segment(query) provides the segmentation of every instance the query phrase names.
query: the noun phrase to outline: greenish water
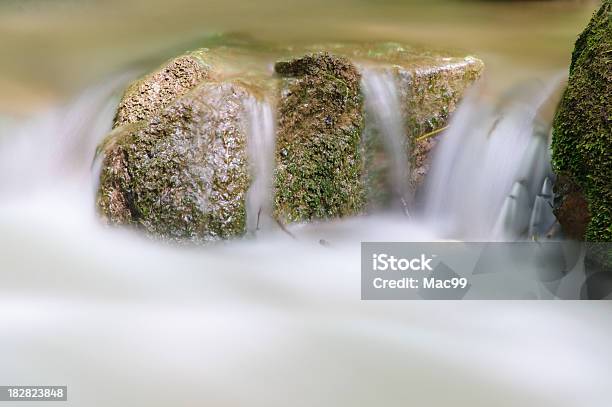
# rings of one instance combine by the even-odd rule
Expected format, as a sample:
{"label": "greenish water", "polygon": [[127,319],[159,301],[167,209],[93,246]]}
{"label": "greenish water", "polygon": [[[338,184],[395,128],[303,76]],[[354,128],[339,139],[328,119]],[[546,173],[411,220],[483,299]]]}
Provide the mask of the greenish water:
{"label": "greenish water", "polygon": [[299,2],[294,0],[206,0],[93,0],[82,2],[71,0],[47,1],[4,1],[0,6],[0,70],[0,111],[26,112],[50,104],[79,90],[91,82],[137,61],[157,61],[182,50],[196,47],[213,33],[228,32],[252,37],[259,40],[295,44],[326,41],[361,40],[401,41],[426,47],[447,48],[477,55],[487,63],[493,89],[506,88],[509,84],[528,77],[544,77],[567,67],[574,40],[596,7],[597,1],[504,2],[447,0],[382,0],[376,1],[352,0]]}

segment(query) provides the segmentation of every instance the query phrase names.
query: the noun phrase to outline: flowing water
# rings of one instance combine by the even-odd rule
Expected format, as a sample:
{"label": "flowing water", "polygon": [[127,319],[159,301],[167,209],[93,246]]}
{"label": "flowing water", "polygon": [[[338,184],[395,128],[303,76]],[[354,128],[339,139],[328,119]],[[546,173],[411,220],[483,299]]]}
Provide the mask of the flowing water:
{"label": "flowing water", "polygon": [[530,214],[546,179],[551,177],[549,148],[550,118],[543,118],[538,115],[546,104],[556,104],[562,79],[553,79],[547,84],[533,84],[528,92],[522,89],[501,99],[497,105],[478,98],[477,89],[472,91],[453,117],[450,128],[443,137],[434,155],[432,169],[427,179],[424,207],[425,217],[430,223],[436,223],[442,235],[468,240],[517,238],[528,233]]}
{"label": "flowing water", "polygon": [[[454,115],[451,128],[441,136],[426,189],[422,191],[423,211],[409,218],[398,212],[292,227],[293,239],[277,229],[251,238],[204,248],[180,249],[152,242],[130,231],[104,228],[96,218],[93,202],[97,176],[95,148],[109,128],[119,94],[133,74],[119,75],[84,90],[68,105],[57,101],[94,78],[158,51],[160,46],[175,47],[179,37],[201,36],[201,27],[241,29],[264,38],[286,37],[290,40],[367,39],[411,40],[481,50],[496,89],[508,88],[510,79],[565,69],[574,37],[593,9],[589,2],[418,2],[410,9],[401,2],[313,2],[312,8],[290,1],[212,1],[200,10],[194,0],[111,2],[53,2],[73,5],[62,13],[44,11],[52,2],[7,2],[0,5],[0,34],[12,41],[0,41],[2,94],[0,105],[26,116],[0,117],[0,384],[68,384],[70,406],[141,406],[193,405],[230,406],[320,405],[559,406],[608,407],[610,374],[610,306],[604,302],[472,302],[360,301],[360,241],[429,241],[439,239],[515,238],[546,234],[551,223],[547,116],[541,114],[541,105],[553,96],[556,80],[538,87],[531,84],[506,96],[490,98],[498,91],[471,92]],[[254,231],[270,200],[273,110],[265,101],[245,101],[254,184],[249,192],[249,229]],[[261,24],[274,11],[281,22]],[[394,124],[388,134],[401,134]]]}
{"label": "flowing water", "polygon": [[[68,384],[70,406],[152,405],[284,405],[289,399],[293,405],[404,405],[408,402],[442,405],[482,405],[599,406],[607,396],[610,354],[595,351],[607,348],[610,328],[598,322],[610,310],[607,304],[458,303],[451,308],[428,302],[363,302],[359,300],[359,240],[434,240],[441,236],[428,221],[387,214],[292,228],[295,239],[275,230],[261,237],[201,249],[179,249],[148,241],[127,231],[106,229],[98,223],[92,204],[96,173],[91,161],[96,146],[110,126],[116,94],[126,79],[118,78],[87,90],[71,104],[9,127],[1,139],[2,174],[0,211],[2,266],[0,290],[1,356],[0,382]],[[487,198],[499,205],[522,172],[546,153],[533,130],[533,107],[508,105],[509,115],[488,135],[496,118],[474,94],[459,109],[449,134],[444,135],[433,165],[434,173],[447,171],[450,144],[459,159],[478,146],[468,137],[516,138],[512,163],[482,176],[490,181]],[[246,100],[253,158],[258,156],[250,215],[270,199],[263,192],[270,186],[270,154],[273,117],[268,103]],[[443,190],[438,198],[465,215],[459,193]],[[490,154],[496,154],[500,165],[506,162],[508,144],[504,147],[480,146]],[[445,211],[459,230],[469,229],[467,219],[454,219]],[[499,210],[484,203],[477,209],[492,214]],[[480,230],[492,224],[471,215]],[[534,185],[540,183],[542,175],[536,172]]]}
{"label": "flowing water", "polygon": [[247,144],[250,162],[252,166],[251,171],[252,181],[246,198],[247,212],[247,231],[254,233],[265,227],[269,227],[271,222],[273,187],[275,132],[275,120],[273,107],[267,100],[259,101],[252,97],[244,102],[247,114],[248,132],[248,140]]}
{"label": "flowing water", "polygon": [[407,137],[404,125],[405,119],[402,113],[399,90],[394,75],[391,71],[365,67],[362,71],[362,84],[367,114],[366,122],[367,131],[377,132],[371,137],[381,137],[390,165],[392,197],[408,216],[409,212],[408,205],[411,199],[408,180],[410,172],[410,168],[408,159],[410,152],[406,143]]}

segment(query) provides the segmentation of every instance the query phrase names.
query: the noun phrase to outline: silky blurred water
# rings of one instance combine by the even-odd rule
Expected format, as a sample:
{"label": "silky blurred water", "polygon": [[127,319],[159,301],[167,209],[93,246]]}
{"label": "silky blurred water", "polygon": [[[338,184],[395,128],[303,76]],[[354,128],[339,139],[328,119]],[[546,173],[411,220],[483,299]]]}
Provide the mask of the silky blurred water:
{"label": "silky blurred water", "polygon": [[[394,213],[291,228],[292,236],[276,228],[246,239],[204,248],[174,248],[126,231],[101,226],[93,208],[96,168],[93,158],[96,145],[109,128],[121,90],[137,74],[130,71],[132,61],[155,60],[184,42],[215,30],[237,30],[266,39],[301,41],[348,37],[408,40],[467,49],[485,59],[490,73],[481,96],[470,105],[470,112],[483,108],[492,97],[485,89],[507,89],[516,78],[541,75],[545,84],[559,68],[566,68],[574,36],[586,21],[592,5],[579,2],[528,3],[343,1],[332,4],[287,2],[93,1],[9,2],[0,6],[0,81],[7,84],[0,100],[9,113],[0,123],[0,384],[68,384],[70,406],[188,406],[365,405],[506,406],[608,406],[612,359],[608,344],[612,329],[608,322],[611,308],[607,302],[467,302],[360,301],[359,241],[428,241],[442,237],[431,225]],[[265,133],[267,119],[255,126]]]}
{"label": "silky blurred water", "polygon": [[409,203],[412,197],[409,187],[410,167],[408,158],[411,153],[406,146],[407,134],[404,124],[405,120],[402,111],[399,88],[393,72],[374,68],[364,68],[362,72],[362,87],[364,95],[365,107],[367,114],[366,122],[371,121],[368,125],[374,129],[366,129],[365,132],[376,130],[383,142],[389,162],[392,194],[395,206],[403,208],[404,212],[409,215]]}

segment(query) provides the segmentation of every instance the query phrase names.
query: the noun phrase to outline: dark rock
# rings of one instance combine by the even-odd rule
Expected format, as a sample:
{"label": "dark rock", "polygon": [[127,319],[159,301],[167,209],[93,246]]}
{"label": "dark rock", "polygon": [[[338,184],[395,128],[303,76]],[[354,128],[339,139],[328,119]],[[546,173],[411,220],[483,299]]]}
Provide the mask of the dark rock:
{"label": "dark rock", "polygon": [[582,190],[567,176],[561,175],[557,177],[554,188],[555,197],[554,206],[554,213],[561,225],[566,236],[573,239],[583,240],[585,235],[587,225],[590,219],[590,215],[587,203]]}

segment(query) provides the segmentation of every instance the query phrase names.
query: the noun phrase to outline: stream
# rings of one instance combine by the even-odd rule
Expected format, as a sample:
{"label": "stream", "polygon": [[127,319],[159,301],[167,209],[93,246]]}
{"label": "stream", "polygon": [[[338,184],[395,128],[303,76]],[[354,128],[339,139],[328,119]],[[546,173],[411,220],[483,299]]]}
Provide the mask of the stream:
{"label": "stream", "polygon": [[[8,62],[0,71],[17,102],[0,117],[0,384],[68,385],[68,406],[304,406],[429,405],[452,406],[608,406],[612,362],[610,308],[608,302],[538,301],[360,301],[360,241],[514,240],[546,237],[555,226],[550,207],[552,177],[549,153],[550,104],[557,100],[566,67],[545,55],[534,57],[535,62],[513,61],[509,43],[492,63],[492,73],[466,96],[437,144],[426,184],[414,197],[399,185],[395,193],[401,205],[370,215],[279,229],[270,218],[275,117],[268,101],[245,100],[253,181],[247,200],[247,237],[205,247],[177,247],[150,240],[132,231],[101,225],[94,204],[100,162],[95,159],[97,146],[109,130],[124,86],[140,74],[141,65],[127,63],[132,49],[145,50],[138,35],[118,48],[117,61],[75,74],[76,85],[65,86],[73,65],[62,65],[63,53],[48,63],[58,75],[44,82],[47,93],[32,91],[34,66],[20,71]],[[453,15],[418,1],[414,28],[401,25],[400,2],[387,1],[372,17],[361,2],[352,9],[350,21],[314,35],[324,37],[363,36],[354,26],[368,27],[374,37],[396,36],[411,40],[436,30],[420,20],[429,11],[448,21]],[[222,28],[252,30],[254,17],[277,6],[288,18],[257,33],[262,37],[274,37],[298,21],[307,21],[291,35],[298,41],[343,13],[341,5],[332,5],[323,21],[314,21],[312,9],[302,17],[289,6],[267,1],[247,19],[252,6],[232,1],[226,7],[238,11],[233,21],[218,10],[205,17]],[[366,104],[384,136],[388,153],[398,152],[403,130],[393,112],[395,89],[383,73],[364,74]],[[563,3],[544,18],[542,32],[567,20],[583,26],[588,7]],[[68,17],[34,12],[30,17],[7,8],[0,21],[38,21],[43,32],[63,25]],[[477,25],[459,24],[458,47],[494,29],[480,17]],[[518,16],[520,7],[539,10],[547,5],[486,5],[482,16],[504,20],[501,9]],[[97,1],[70,12],[89,18],[61,28],[70,35],[84,32]],[[173,16],[185,18],[184,33],[202,22],[187,12],[194,1],[180,0]],[[392,159],[393,181],[400,184],[409,167],[401,154]],[[15,44],[1,44],[4,55],[14,55],[31,40],[26,34]],[[493,39],[480,38],[473,43],[487,56],[493,54]],[[146,28],[152,38],[159,38],[176,24],[169,21],[169,27]],[[546,39],[527,46],[526,58],[545,48]],[[120,34],[105,37],[95,29],[91,35],[100,47]],[[571,42],[547,55],[562,55],[567,64]],[[142,13],[144,21],[158,21],[153,6]],[[455,3],[452,8],[468,15],[473,6]],[[123,5],[128,17],[138,14],[135,5]],[[514,28],[506,20],[496,40]],[[453,35],[431,34],[437,45]],[[87,56],[77,52],[71,62],[78,66]],[[100,12],[101,25],[110,24],[110,15]],[[74,39],[73,47],[83,51],[82,39]],[[11,24],[1,25],[0,32],[11,32]],[[515,81],[503,80],[507,71]]]}

